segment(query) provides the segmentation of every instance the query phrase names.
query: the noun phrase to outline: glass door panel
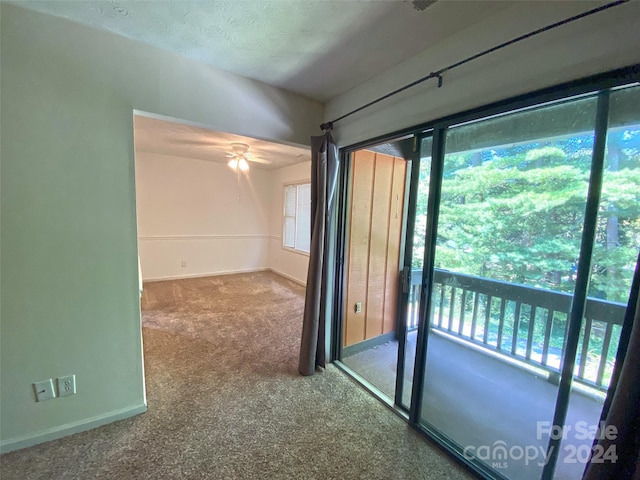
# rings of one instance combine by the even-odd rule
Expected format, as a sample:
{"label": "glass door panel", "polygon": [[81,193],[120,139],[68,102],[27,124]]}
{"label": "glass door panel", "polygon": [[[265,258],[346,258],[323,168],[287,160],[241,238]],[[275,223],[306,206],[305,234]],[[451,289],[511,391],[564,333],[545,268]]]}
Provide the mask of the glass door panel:
{"label": "glass door panel", "polygon": [[413,148],[413,137],[402,139],[356,151],[350,155],[351,174],[348,198],[347,238],[345,257],[345,297],[343,319],[341,362],[358,375],[381,395],[392,402],[395,396],[398,365],[399,333],[397,314],[397,307],[403,246],[402,234],[405,215],[405,191],[407,168],[407,158],[411,159]]}
{"label": "glass door panel", "polygon": [[[611,378],[623,321],[640,244],[640,87],[632,87],[612,92],[610,98],[609,122],[600,205],[597,223],[587,304],[579,341],[564,436],[560,448],[554,478],[561,480],[579,480],[585,468],[600,419],[600,415]],[[616,450],[596,452],[603,462],[615,461]],[[606,435],[616,434],[608,429]]]}
{"label": "glass door panel", "polygon": [[432,278],[422,403],[417,406],[421,423],[448,439],[448,443],[466,457],[482,463],[506,477],[516,479],[540,479],[550,434],[539,430],[539,422],[553,422],[567,323],[574,287],[574,267],[579,254],[593,148],[596,98],[588,97],[488,119],[447,129]]}

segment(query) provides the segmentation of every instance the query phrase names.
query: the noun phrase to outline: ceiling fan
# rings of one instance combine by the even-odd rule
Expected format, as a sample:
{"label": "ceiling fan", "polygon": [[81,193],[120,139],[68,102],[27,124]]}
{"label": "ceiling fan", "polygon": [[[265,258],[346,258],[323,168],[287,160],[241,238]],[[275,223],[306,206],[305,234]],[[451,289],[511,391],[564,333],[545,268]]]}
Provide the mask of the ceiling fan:
{"label": "ceiling fan", "polygon": [[255,157],[248,152],[249,146],[243,143],[231,143],[230,146],[232,151],[227,153],[227,157],[230,159],[227,165],[235,171],[239,170],[246,171],[249,169],[249,162],[265,164],[270,164],[270,161]]}
{"label": "ceiling fan", "polygon": [[[249,168],[249,162],[258,163],[268,165],[272,163],[271,161],[256,157],[249,152],[249,145],[238,142],[231,142],[226,150],[226,157],[229,158],[228,165],[235,171],[247,171]],[[171,142],[175,144],[186,145],[190,147],[221,150],[225,148],[223,143],[219,139],[207,140],[179,139],[172,139]]]}

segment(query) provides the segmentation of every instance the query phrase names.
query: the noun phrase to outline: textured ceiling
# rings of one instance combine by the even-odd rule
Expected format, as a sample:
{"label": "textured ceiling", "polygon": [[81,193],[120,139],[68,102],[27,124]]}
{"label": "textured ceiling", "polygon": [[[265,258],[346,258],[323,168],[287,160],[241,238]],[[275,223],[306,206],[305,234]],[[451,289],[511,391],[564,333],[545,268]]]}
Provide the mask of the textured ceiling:
{"label": "textured ceiling", "polygon": [[[323,102],[371,78],[424,49],[434,45],[451,35],[509,6],[507,1],[469,1],[441,0],[435,3],[418,2],[418,6],[429,6],[421,10],[408,0],[223,0],[89,1],[13,1],[22,7],[67,18],[80,23],[113,32],[161,48],[173,51],[197,61],[299,93]],[[426,73],[442,66],[426,66]]]}
{"label": "textured ceiling", "polygon": [[135,149],[139,152],[147,152],[224,163],[229,161],[226,155],[232,150],[231,143],[243,143],[249,146],[248,153],[256,159],[267,163],[250,163],[250,168],[259,168],[274,169],[310,160],[310,149],[286,145],[227,133],[214,131],[198,126],[140,115],[134,115],[134,127]]}

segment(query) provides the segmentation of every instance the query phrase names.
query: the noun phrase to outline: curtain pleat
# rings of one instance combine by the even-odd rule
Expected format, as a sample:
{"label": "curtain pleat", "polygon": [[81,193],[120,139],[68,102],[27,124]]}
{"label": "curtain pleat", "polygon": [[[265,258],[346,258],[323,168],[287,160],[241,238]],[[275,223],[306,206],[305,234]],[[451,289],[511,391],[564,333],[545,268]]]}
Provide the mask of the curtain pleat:
{"label": "curtain pleat", "polygon": [[303,375],[312,375],[318,366],[325,367],[325,320],[327,273],[328,237],[330,221],[336,187],[339,161],[337,147],[329,130],[323,136],[311,137],[311,232],[311,240],[309,264],[306,289],[305,303],[299,361],[299,372]]}

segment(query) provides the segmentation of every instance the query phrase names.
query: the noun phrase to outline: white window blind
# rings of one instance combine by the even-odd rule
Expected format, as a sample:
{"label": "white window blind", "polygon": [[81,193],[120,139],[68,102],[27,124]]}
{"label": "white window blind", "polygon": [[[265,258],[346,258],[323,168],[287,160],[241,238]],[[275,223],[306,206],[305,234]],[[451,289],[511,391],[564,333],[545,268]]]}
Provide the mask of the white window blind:
{"label": "white window blind", "polygon": [[283,245],[290,248],[308,253],[310,250],[310,203],[311,187],[309,183],[304,184],[286,185],[284,193],[284,210],[283,233]]}

